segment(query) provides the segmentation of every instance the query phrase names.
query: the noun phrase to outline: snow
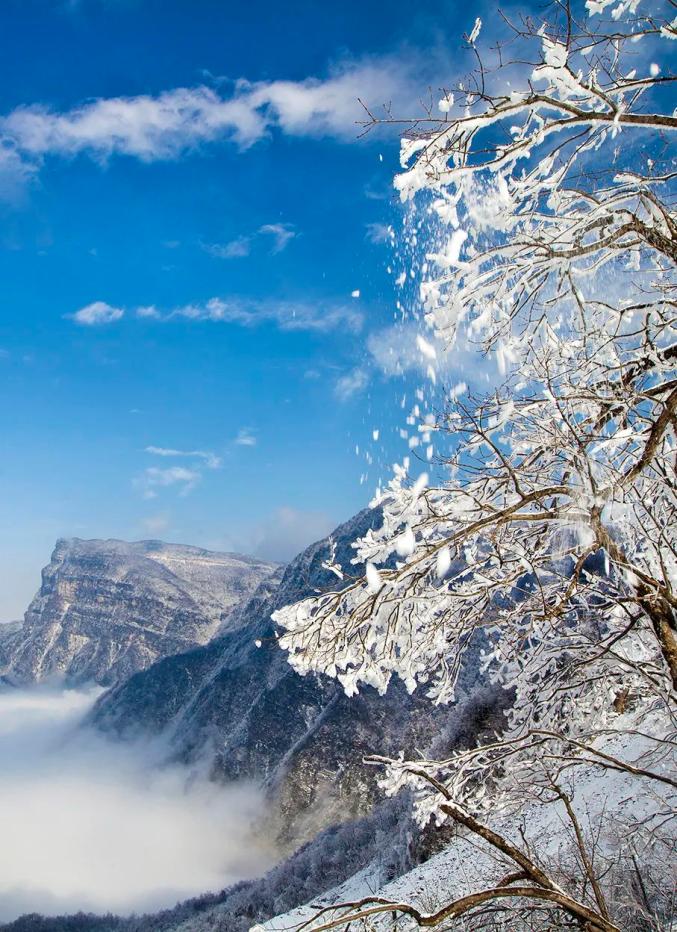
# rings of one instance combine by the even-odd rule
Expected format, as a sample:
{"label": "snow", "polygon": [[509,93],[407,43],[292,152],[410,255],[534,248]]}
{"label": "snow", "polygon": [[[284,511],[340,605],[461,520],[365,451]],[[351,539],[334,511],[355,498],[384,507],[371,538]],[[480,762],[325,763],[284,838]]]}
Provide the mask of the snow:
{"label": "snow", "polygon": [[473,28],[468,38],[468,42],[472,45],[475,44],[479,36],[482,26],[482,22],[481,18],[477,17],[474,24]]}
{"label": "snow", "polygon": [[[495,857],[486,846],[465,832],[461,832],[441,853],[393,881],[384,883],[377,863],[373,863],[342,884],[304,906],[273,918],[256,928],[265,932],[291,932],[302,923],[311,921],[317,907],[348,902],[371,896],[380,896],[390,901],[415,904],[424,912],[430,912],[447,902],[497,881],[510,870],[510,862]],[[677,805],[677,793],[662,785],[658,788],[652,781],[641,781],[629,774],[592,765],[576,767],[575,775],[566,779],[566,789],[579,819],[587,826],[595,826],[600,819],[607,820],[613,831],[601,839],[601,855],[614,856],[636,854],[642,850],[639,836],[642,827],[659,821],[666,809]],[[545,804],[533,798],[525,785],[524,805],[518,814],[499,815],[485,820],[489,826],[521,847],[521,836],[538,850],[540,861],[565,859],[572,843],[565,831],[568,821],[562,802]],[[646,767],[648,760],[656,757],[655,743],[640,735],[615,736],[604,744],[604,751]],[[634,725],[641,733],[658,729],[658,736],[665,733],[665,721],[659,716],[646,716],[641,722],[628,720],[628,730]],[[374,931],[392,929],[391,914],[387,913],[379,919],[372,919]],[[403,932],[417,928],[414,923],[400,915],[397,928]],[[309,932],[320,922],[310,923]],[[339,926],[340,932],[347,932],[346,926]]]}
{"label": "snow", "polygon": [[434,346],[427,341],[424,337],[419,334],[416,337],[416,345],[422,355],[429,359],[435,360],[438,357]]}
{"label": "snow", "polygon": [[449,549],[446,545],[438,551],[436,561],[436,575],[438,579],[443,579],[447,574],[451,566],[451,557]]}
{"label": "snow", "polygon": [[381,575],[374,565],[373,563],[367,563],[366,569],[367,583],[367,588],[370,593],[378,592],[382,585],[381,579]]}

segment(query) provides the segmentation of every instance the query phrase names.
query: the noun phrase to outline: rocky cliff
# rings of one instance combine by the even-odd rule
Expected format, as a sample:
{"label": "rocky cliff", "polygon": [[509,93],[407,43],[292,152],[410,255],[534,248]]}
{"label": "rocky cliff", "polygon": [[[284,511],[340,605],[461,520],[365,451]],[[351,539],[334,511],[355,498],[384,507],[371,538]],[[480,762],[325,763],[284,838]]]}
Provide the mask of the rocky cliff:
{"label": "rocky cliff", "polygon": [[276,571],[276,566],[250,557],[152,541],[130,543],[114,540],[59,539],[49,564],[42,572],[42,584],[26,613],[23,624],[0,639],[0,678],[18,685],[54,679],[73,685],[93,680],[105,686],[125,680],[161,659],[206,643],[220,631],[227,630],[236,607],[251,596],[261,582]]}

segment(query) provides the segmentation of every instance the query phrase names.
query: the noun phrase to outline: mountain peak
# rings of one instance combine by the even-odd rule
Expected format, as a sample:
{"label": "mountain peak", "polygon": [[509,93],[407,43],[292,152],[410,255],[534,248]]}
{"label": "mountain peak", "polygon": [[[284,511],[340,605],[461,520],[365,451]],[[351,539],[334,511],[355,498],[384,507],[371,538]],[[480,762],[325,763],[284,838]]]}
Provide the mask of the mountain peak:
{"label": "mountain peak", "polygon": [[27,611],[21,628],[3,639],[0,661],[0,674],[11,682],[25,683],[56,679],[75,684],[91,680],[107,685],[142,670],[163,657],[207,643],[227,622],[234,609],[279,567],[275,564],[241,554],[216,552],[181,544],[169,544],[155,539],[135,542],[106,539],[58,538],[49,564],[42,570],[42,585]]}

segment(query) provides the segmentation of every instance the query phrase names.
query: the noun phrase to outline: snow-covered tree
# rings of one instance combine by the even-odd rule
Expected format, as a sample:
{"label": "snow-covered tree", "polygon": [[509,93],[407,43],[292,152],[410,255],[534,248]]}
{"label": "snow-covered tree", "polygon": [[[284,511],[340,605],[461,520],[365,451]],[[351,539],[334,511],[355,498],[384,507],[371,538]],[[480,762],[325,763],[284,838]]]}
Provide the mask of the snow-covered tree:
{"label": "snow-covered tree", "polygon": [[[448,352],[461,345],[493,360],[504,378],[490,393],[451,390],[441,415],[422,414],[418,431],[434,441],[444,477],[438,483],[401,465],[377,502],[383,509],[383,526],[357,542],[355,562],[366,561],[367,575],[275,613],[291,663],[302,674],[314,671],[338,677],[350,695],[363,684],[385,691],[394,674],[438,703],[453,701],[457,677],[472,644],[482,647],[488,674],[516,695],[502,736],[489,746],[456,753],[448,761],[386,761],[388,792],[407,782],[418,790],[420,817],[454,818],[519,865],[515,882],[526,890],[497,896],[545,899],[590,928],[617,929],[594,877],[569,795],[544,761],[616,769],[674,793],[665,763],[672,753],[677,662],[677,502],[675,476],[677,448],[677,223],[673,207],[676,175],[671,156],[677,121],[670,104],[675,79],[668,69],[677,33],[674,4],[629,0],[588,0],[584,10],[557,3],[548,22],[510,24],[513,55],[503,45],[458,88],[443,92],[438,114],[406,122],[397,190],[416,213],[416,236],[429,245],[420,272],[420,299],[431,334]],[[576,839],[584,889],[570,895],[503,836],[487,840],[483,814],[519,806],[526,784],[564,808]],[[472,912],[496,896],[447,907],[446,920]],[[641,732],[640,745],[616,740],[627,731]],[[480,21],[466,40],[477,51]],[[425,352],[434,355],[433,344],[420,337]],[[393,909],[375,902],[358,909]]]}

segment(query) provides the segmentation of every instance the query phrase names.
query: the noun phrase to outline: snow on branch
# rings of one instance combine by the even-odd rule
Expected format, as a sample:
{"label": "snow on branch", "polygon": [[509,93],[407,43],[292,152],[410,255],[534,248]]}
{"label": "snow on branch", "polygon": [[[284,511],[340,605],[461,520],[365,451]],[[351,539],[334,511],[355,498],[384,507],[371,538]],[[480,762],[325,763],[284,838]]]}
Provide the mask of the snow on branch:
{"label": "snow on branch", "polygon": [[[460,670],[480,650],[487,676],[515,695],[497,751],[480,747],[444,762],[388,762],[385,787],[415,786],[422,821],[518,805],[524,775],[552,801],[552,772],[561,766],[622,767],[639,780],[658,774],[674,785],[666,767],[675,746],[664,744],[674,732],[677,679],[677,275],[676,173],[671,157],[677,123],[668,98],[675,79],[659,54],[677,31],[668,13],[644,12],[640,0],[588,0],[588,18],[559,3],[551,22],[510,25],[522,62],[535,52],[536,64],[520,69],[500,52],[497,69],[480,63],[473,79],[443,95],[442,117],[406,120],[397,190],[418,214],[417,237],[425,256],[419,281],[419,299],[439,347],[472,346],[502,373],[502,385],[489,393],[451,394],[435,424],[420,424],[447,444],[443,481],[414,480],[400,466],[379,499],[384,523],[355,543],[355,562],[367,564],[367,577],[275,612],[281,643],[298,673],[318,672],[339,678],[349,696],[365,685],[385,692],[394,675],[439,703],[453,701]],[[646,767],[616,737],[643,722],[652,742]],[[586,901],[594,919],[555,898],[560,908],[596,929],[616,928],[599,901]],[[352,904],[353,916],[400,910],[424,926],[433,920],[396,904]],[[540,894],[492,887],[493,897],[552,894],[542,883]],[[455,904],[443,918],[459,917],[466,908]],[[338,928],[336,917],[315,928]]]}

